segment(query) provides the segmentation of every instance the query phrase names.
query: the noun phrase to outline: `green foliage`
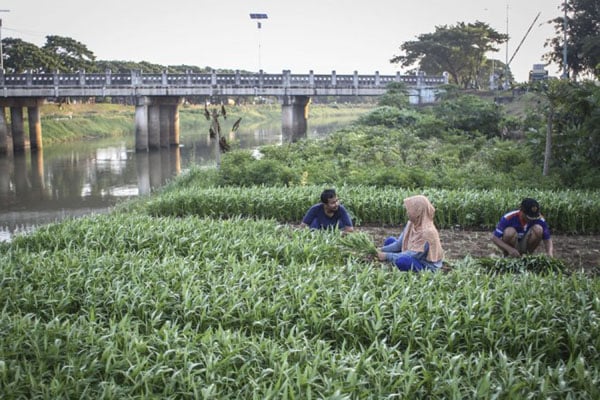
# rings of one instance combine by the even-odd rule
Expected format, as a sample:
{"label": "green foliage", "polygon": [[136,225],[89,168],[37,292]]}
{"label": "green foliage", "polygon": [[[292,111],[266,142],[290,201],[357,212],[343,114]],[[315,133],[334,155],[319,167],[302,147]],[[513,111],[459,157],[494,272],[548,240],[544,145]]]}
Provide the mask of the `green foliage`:
{"label": "green foliage", "polygon": [[508,39],[507,35],[498,32],[485,23],[477,21],[473,23],[460,22],[453,26],[436,26],[435,32],[419,35],[418,40],[404,42],[400,48],[405,54],[394,56],[390,61],[405,67],[410,67],[418,64],[418,70],[431,74],[449,73],[451,82],[464,88],[477,88],[483,85],[478,80],[481,70],[485,63],[485,54],[491,52],[496,52],[500,49],[497,46],[503,43]]}
{"label": "green foliage", "polygon": [[54,55],[47,51],[32,44],[19,39],[9,38],[2,39],[3,53],[5,58],[4,63],[4,67],[7,73],[23,73],[28,70],[49,72],[55,70],[58,66],[58,61]]}
{"label": "green foliage", "polygon": [[[595,76],[597,80],[600,76],[600,41],[598,33],[598,24],[600,20],[600,9],[596,0],[570,0],[562,5],[563,13],[549,22],[553,23],[556,35],[552,38],[547,40],[546,45],[550,47],[551,51],[545,55],[547,60],[563,66],[564,56],[563,51],[566,37],[566,44],[568,53],[567,62],[568,72],[575,78],[580,75],[588,75]],[[567,24],[565,37],[564,12],[564,7],[568,7],[566,11]]]}
{"label": "green foliage", "polygon": [[299,181],[299,177],[293,174],[291,170],[275,160],[265,159],[258,159],[252,156],[252,152],[245,150],[235,150],[227,153],[227,157],[223,157],[219,172],[220,180],[220,184],[226,185],[249,186],[265,184],[274,185],[288,185]]}
{"label": "green foliage", "polygon": [[386,106],[395,107],[401,109],[407,107],[409,104],[408,90],[405,84],[400,82],[393,82],[388,84],[386,93],[379,98],[378,103],[379,106]]}
{"label": "green foliage", "polygon": [[458,134],[464,134],[470,136],[475,136],[482,134],[489,138],[500,136],[501,131],[502,111],[497,105],[491,102],[483,100],[476,96],[472,95],[463,95],[451,100],[444,100],[434,106],[433,111],[437,118],[445,122],[447,129]]}
{"label": "green foliage", "polygon": [[[420,189],[390,186],[384,188],[360,185],[337,186],[338,195],[344,200],[344,205],[356,220],[363,224],[397,224],[406,220],[402,199],[417,194],[426,194],[436,208],[435,222],[440,229],[460,226],[466,229],[493,229],[501,216],[507,212],[518,208],[522,197],[535,197],[540,202],[544,216],[554,232],[593,234],[600,232],[600,198],[597,191],[545,191],[525,189],[515,190],[510,189],[478,190],[460,188],[448,189]],[[192,215],[219,218],[228,218],[239,215],[275,219],[282,222],[298,222],[311,205],[318,202],[318,194],[323,190],[323,186],[278,186],[206,188],[203,180],[196,185],[193,180],[186,179],[185,185],[178,185],[176,180],[169,188],[147,202],[143,209],[152,216],[187,216]]]}
{"label": "green foliage", "polygon": [[195,217],[157,218],[135,214],[116,214],[88,217],[47,226],[1,247],[2,281],[0,323],[0,392],[3,398],[341,398],[382,399],[401,395],[411,398],[599,398],[600,335],[598,324],[600,280],[579,274],[486,274],[469,259],[455,261],[452,273],[400,273],[390,268],[355,262],[355,257],[338,250],[346,238],[336,233],[294,229],[269,220],[236,218],[226,221]]}
{"label": "green foliage", "polygon": [[552,145],[550,157],[550,172],[559,178],[564,185],[575,187],[598,187],[600,183],[600,176],[596,172],[600,167],[600,88],[594,82],[585,82],[577,83],[563,80],[548,82],[545,86],[536,88],[540,91],[540,100],[535,110],[538,114],[528,118],[527,122],[530,126],[539,128],[530,129],[528,135],[533,151],[534,160],[540,163],[545,153],[545,147],[548,122],[552,127]]}
{"label": "green foliage", "polygon": [[377,249],[371,236],[365,232],[358,231],[350,234],[345,234],[339,241],[339,246],[342,252],[346,252],[358,257],[373,256],[377,256]]}
{"label": "green foliage", "polygon": [[402,109],[389,105],[383,105],[369,113],[360,117],[358,121],[361,124],[372,126],[382,125],[388,128],[395,128],[415,125],[419,118],[419,115],[416,111],[407,109]]}
{"label": "green foliage", "polygon": [[528,272],[544,274],[569,273],[569,271],[566,265],[560,259],[549,257],[545,255],[527,255],[517,258],[480,258],[475,260],[475,264],[488,272],[493,274],[506,273],[521,273]]}
{"label": "green foliage", "polygon": [[92,72],[95,70],[95,56],[93,52],[88,49],[86,45],[71,38],[52,35],[46,36],[46,42],[42,49],[53,55],[57,61],[57,70],[61,72],[89,71]]}

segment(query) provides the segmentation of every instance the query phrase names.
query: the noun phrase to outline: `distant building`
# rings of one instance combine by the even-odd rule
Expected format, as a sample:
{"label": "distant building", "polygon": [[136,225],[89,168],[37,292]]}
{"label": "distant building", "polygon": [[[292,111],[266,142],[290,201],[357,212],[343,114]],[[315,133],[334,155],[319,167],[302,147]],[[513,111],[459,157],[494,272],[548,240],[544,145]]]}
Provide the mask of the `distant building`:
{"label": "distant building", "polygon": [[547,80],[548,78],[548,72],[545,68],[545,64],[534,64],[532,69],[529,73],[529,82],[533,82]]}

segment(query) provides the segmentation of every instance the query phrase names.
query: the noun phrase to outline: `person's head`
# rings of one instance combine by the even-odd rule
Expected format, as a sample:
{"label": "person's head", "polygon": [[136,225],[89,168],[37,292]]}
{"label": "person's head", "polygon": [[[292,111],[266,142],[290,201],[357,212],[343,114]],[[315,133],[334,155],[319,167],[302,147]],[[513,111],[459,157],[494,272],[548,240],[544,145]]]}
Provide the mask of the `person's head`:
{"label": "person's head", "polygon": [[325,189],[321,194],[321,201],[324,205],[327,210],[332,211],[336,211],[339,207],[339,200],[337,197],[336,191],[333,189]]}
{"label": "person's head", "polygon": [[530,220],[535,220],[541,218],[541,209],[539,203],[535,199],[531,198],[524,198],[521,203],[520,209],[523,214]]}
{"label": "person's head", "polygon": [[420,195],[416,195],[404,199],[404,204],[407,214],[409,221],[410,221],[417,226],[421,225],[424,221],[433,222],[435,211],[434,207],[426,196]]}

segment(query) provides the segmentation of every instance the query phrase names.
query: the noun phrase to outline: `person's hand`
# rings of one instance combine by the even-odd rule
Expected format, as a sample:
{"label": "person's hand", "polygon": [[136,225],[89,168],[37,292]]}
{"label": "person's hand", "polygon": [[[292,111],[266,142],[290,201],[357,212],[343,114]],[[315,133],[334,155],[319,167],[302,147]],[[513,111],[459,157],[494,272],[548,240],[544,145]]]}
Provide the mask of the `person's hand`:
{"label": "person's hand", "polygon": [[377,250],[377,259],[380,261],[385,261],[386,259],[385,253],[381,252],[382,251]]}
{"label": "person's hand", "polygon": [[516,258],[521,257],[521,255],[519,251],[515,248],[513,247],[509,247],[508,251],[508,255],[511,257],[515,257]]}

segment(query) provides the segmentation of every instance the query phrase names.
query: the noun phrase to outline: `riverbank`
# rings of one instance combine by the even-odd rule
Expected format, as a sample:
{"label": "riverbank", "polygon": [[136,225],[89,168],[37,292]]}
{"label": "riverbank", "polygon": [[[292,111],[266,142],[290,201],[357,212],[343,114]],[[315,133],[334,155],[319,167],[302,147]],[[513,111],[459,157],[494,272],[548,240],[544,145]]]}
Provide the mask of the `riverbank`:
{"label": "riverbank", "polygon": [[[40,109],[44,144],[61,143],[79,140],[87,140],[112,137],[118,137],[134,134],[134,119],[135,111],[134,106],[105,103],[46,103]],[[371,110],[374,106],[369,104],[334,104],[330,105],[312,104],[309,107],[309,124],[324,124],[343,121],[350,123],[361,115]],[[242,117],[243,125],[257,126],[269,122],[276,124],[281,124],[281,104],[245,104],[227,107],[230,119]],[[180,117],[180,126],[183,131],[209,127],[204,114],[204,105],[186,103],[181,105],[179,109]]]}

